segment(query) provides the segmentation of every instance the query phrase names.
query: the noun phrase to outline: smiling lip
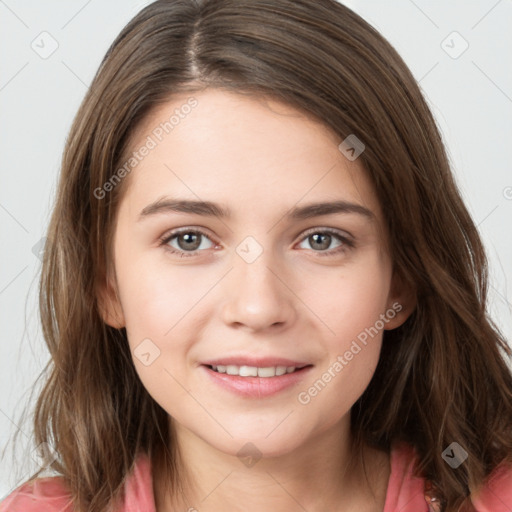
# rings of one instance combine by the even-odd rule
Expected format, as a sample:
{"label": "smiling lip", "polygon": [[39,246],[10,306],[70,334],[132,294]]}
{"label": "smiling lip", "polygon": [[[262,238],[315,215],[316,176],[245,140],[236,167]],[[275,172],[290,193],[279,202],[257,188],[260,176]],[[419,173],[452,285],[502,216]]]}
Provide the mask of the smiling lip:
{"label": "smiling lip", "polygon": [[[260,358],[250,357],[227,357],[204,362],[200,367],[205,373],[207,377],[221,387],[237,395],[248,398],[263,398],[268,397],[293,386],[300,382],[309,372],[314,365],[308,363],[296,361],[290,359],[269,357]],[[297,369],[294,372],[272,377],[244,377],[237,375],[231,375],[214,371],[211,366],[226,366],[230,365],[239,366],[248,366],[260,368],[283,366],[289,367],[293,366]]]}
{"label": "smiling lip", "polygon": [[310,363],[296,361],[284,358],[266,357],[256,358],[258,357],[244,356],[231,356],[223,358],[209,360],[202,363],[203,365],[210,366],[228,365],[257,367],[261,368],[268,367],[283,366],[301,368],[310,365]]}

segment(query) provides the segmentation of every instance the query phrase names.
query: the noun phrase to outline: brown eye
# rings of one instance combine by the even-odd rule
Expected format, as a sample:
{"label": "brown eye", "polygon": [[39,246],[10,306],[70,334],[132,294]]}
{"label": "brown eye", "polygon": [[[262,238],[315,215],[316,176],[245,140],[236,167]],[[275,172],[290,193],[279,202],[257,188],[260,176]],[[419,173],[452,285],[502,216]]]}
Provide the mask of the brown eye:
{"label": "brown eye", "polygon": [[[165,236],[161,241],[161,246],[166,246],[171,253],[180,255],[183,257],[192,256],[196,255],[196,252],[211,248],[215,245],[206,234],[201,231],[194,229],[186,229],[184,230],[174,231]],[[211,245],[207,243],[205,248],[204,240],[208,240]]]}
{"label": "brown eye", "polygon": [[201,239],[202,235],[192,232],[181,234],[175,237],[178,245],[180,249],[187,250],[197,250],[201,243]]}
{"label": "brown eye", "polygon": [[308,242],[309,247],[302,247],[304,248],[313,250],[323,256],[330,256],[346,250],[354,246],[353,242],[346,236],[334,230],[328,229],[317,229],[305,234],[306,235],[301,243]]}

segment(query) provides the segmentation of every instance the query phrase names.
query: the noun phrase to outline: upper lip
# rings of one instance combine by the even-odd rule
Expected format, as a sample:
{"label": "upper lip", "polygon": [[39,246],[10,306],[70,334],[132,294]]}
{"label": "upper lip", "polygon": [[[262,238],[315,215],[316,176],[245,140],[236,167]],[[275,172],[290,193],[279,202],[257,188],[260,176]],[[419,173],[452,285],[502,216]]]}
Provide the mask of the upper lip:
{"label": "upper lip", "polygon": [[228,356],[220,358],[205,361],[201,364],[209,366],[228,366],[226,365],[257,367],[261,368],[282,366],[301,368],[305,366],[308,366],[312,363],[303,362],[285,358],[271,357],[237,356]]}

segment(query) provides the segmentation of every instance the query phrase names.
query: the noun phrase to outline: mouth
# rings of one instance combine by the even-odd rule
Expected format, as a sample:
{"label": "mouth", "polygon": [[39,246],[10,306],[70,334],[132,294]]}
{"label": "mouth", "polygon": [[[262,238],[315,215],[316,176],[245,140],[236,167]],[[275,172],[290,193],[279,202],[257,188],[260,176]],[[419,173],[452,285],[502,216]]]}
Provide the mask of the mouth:
{"label": "mouth", "polygon": [[[290,360],[262,359],[249,361],[235,360],[223,360],[211,361],[200,365],[209,381],[234,394],[249,399],[263,399],[294,388],[305,380],[313,365]],[[242,364],[244,362],[250,364]]]}
{"label": "mouth", "polygon": [[261,367],[244,365],[239,366],[237,365],[205,365],[211,370],[217,373],[242,377],[252,377],[269,378],[282,376],[288,374],[294,373],[312,365],[286,366],[282,365]]}

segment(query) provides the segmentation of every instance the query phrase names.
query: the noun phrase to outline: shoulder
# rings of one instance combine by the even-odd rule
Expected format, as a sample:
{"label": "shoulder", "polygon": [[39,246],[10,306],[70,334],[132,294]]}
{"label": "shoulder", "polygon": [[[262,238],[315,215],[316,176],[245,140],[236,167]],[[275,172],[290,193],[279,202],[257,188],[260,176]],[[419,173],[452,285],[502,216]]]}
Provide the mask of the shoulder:
{"label": "shoulder", "polygon": [[[434,506],[430,510],[428,504],[428,486],[425,479],[413,476],[418,457],[414,447],[405,443],[399,443],[392,448],[391,455],[391,474],[389,479],[387,500],[384,512],[393,512],[397,510],[404,512],[415,512],[431,510],[437,510]],[[512,465],[503,465],[495,469],[478,491],[472,494],[471,501],[476,512],[512,512]]]}
{"label": "shoulder", "polygon": [[490,476],[485,483],[477,492],[473,493],[472,502],[477,512],[510,512],[512,509],[512,465],[501,464]]}
{"label": "shoulder", "polygon": [[413,472],[417,458],[415,450],[411,445],[402,442],[394,445],[391,450],[390,459],[390,474],[384,510],[383,512],[428,512],[427,502],[425,498],[425,479],[414,476]]}
{"label": "shoulder", "polygon": [[71,495],[66,486],[62,477],[49,477],[36,479],[25,483],[16,489],[3,500],[0,504],[0,512],[71,512],[73,509],[72,504]]}
{"label": "shoulder", "polygon": [[156,510],[153,487],[153,479],[151,463],[151,459],[146,453],[140,452],[136,458],[134,466],[125,483],[125,502],[128,506],[126,512],[131,512],[130,504],[135,504],[140,508],[135,508],[134,510],[142,509],[146,512],[155,512]]}
{"label": "shoulder", "polygon": [[[0,503],[0,512],[73,512],[74,510],[71,494],[62,476],[35,479],[25,483],[16,489]],[[147,512],[155,512],[155,506],[152,482],[151,465],[149,457],[143,453],[139,453],[131,472],[127,477],[125,483],[125,501],[119,512],[130,512],[136,510],[143,510]]]}

